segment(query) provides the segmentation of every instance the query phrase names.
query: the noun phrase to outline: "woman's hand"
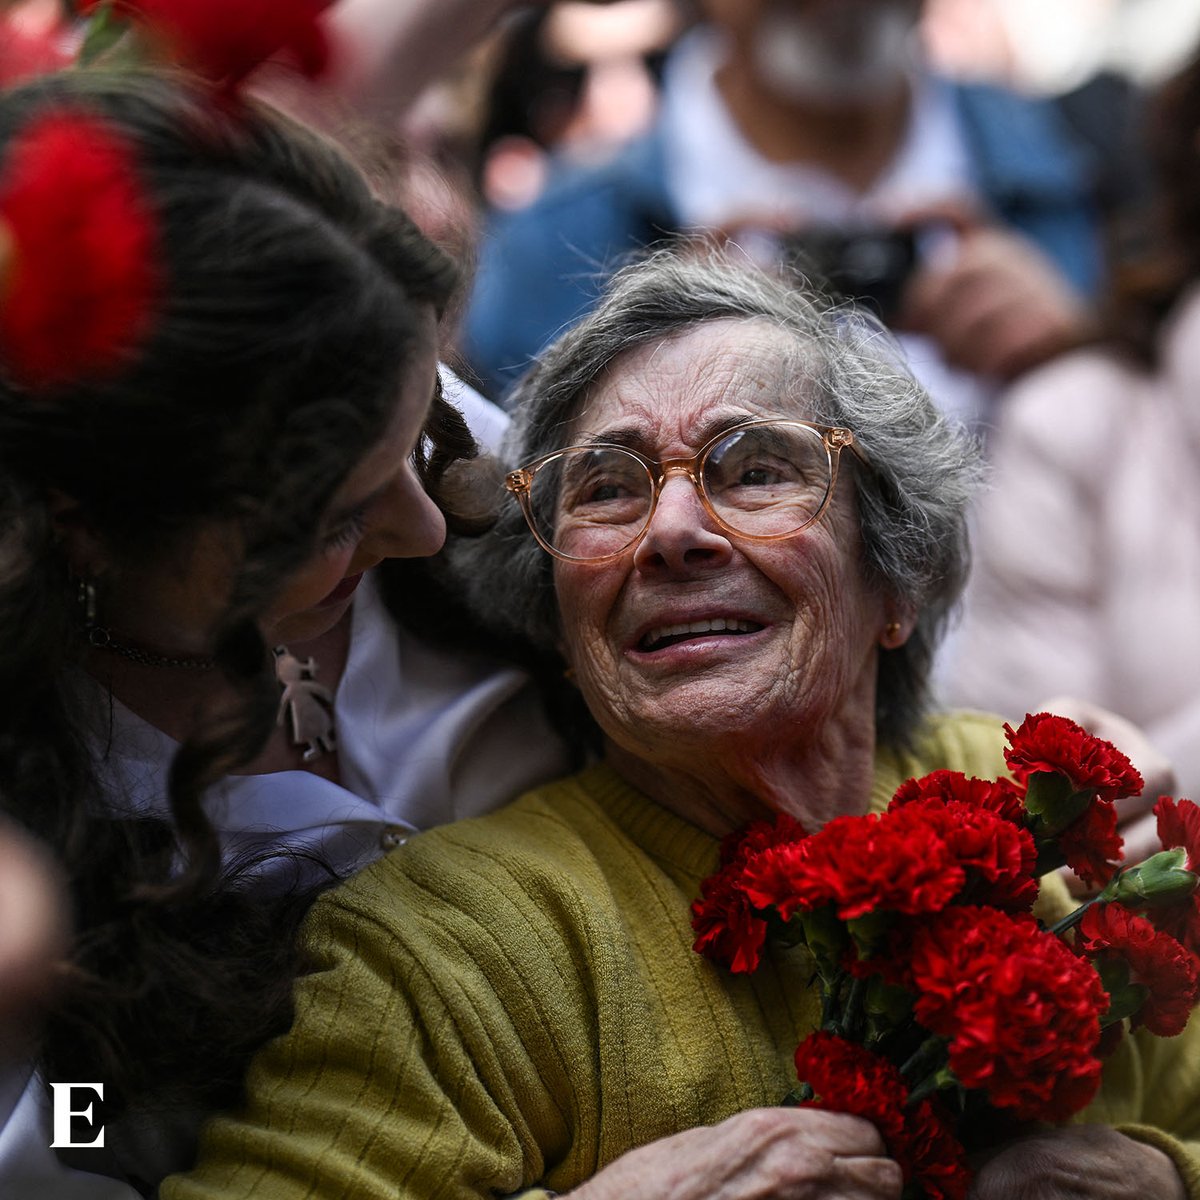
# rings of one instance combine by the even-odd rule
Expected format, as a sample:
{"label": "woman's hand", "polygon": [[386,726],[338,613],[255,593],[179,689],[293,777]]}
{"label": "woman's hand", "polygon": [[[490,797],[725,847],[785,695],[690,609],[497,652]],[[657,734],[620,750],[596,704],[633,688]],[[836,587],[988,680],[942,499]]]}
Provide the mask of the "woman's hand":
{"label": "woman's hand", "polygon": [[698,1128],[658,1140],[625,1154],[568,1195],[571,1200],[755,1200],[899,1200],[903,1186],[899,1164],[887,1157],[881,1136],[871,1123],[856,1117],[804,1108],[761,1108],[741,1113],[715,1126]]}
{"label": "woman's hand", "polygon": [[903,213],[898,222],[905,227],[938,222],[954,232],[954,240],[945,242],[945,251],[915,271],[905,290],[898,328],[932,337],[949,364],[976,374],[1008,381],[1077,343],[1089,327],[1090,310],[1047,257],[1029,239],[1013,230],[996,225],[964,206],[952,202]]}
{"label": "woman's hand", "polygon": [[1054,1130],[1012,1142],[993,1155],[977,1173],[968,1200],[1093,1200],[1186,1200],[1186,1189],[1171,1159],[1157,1148],[1129,1138],[1106,1126],[1086,1125]]}

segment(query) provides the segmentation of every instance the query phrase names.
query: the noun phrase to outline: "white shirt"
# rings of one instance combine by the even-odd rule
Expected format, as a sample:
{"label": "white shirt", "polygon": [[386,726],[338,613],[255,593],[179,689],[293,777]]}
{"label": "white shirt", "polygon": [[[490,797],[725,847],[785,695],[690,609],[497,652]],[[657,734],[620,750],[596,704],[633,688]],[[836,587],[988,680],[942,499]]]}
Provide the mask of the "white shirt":
{"label": "white shirt", "polygon": [[[349,655],[334,701],[341,785],[302,770],[226,778],[205,800],[227,857],[246,850],[313,850],[342,874],[363,866],[415,830],[488,811],[569,770],[565,748],[548,724],[530,681],[522,672],[478,658],[433,649],[394,625],[369,574],[354,597]],[[51,1114],[40,1075],[27,1063],[0,1072],[0,1199],[5,1200],[139,1200],[138,1192],[115,1179],[63,1167],[51,1149]],[[168,816],[166,776],[177,742],[104,694],[101,710],[112,719],[100,733],[107,748],[103,760],[117,791],[137,812]],[[495,449],[508,417],[443,370],[447,397],[462,408],[482,445]],[[264,868],[266,887],[273,872],[294,870],[291,859]],[[86,1107],[88,1094],[81,1091],[74,1107]]]}

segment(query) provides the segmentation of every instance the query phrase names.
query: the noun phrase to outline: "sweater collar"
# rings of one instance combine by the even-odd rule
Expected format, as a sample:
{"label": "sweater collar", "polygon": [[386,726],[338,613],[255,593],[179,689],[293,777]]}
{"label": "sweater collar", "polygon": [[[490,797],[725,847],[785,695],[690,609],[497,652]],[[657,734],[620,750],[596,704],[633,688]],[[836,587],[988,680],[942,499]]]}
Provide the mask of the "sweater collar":
{"label": "sweater collar", "polygon": [[608,763],[602,762],[585,769],[578,778],[580,785],[588,791],[617,826],[645,853],[675,874],[697,881],[716,870],[719,852],[719,839],[673,813],[630,785]]}

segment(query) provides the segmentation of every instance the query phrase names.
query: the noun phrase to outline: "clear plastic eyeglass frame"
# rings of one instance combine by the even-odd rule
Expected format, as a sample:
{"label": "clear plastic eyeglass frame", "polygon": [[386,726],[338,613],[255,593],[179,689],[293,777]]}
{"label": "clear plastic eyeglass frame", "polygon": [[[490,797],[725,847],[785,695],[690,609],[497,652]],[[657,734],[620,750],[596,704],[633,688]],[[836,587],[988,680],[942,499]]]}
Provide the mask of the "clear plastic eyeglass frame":
{"label": "clear plastic eyeglass frame", "polygon": [[[841,451],[848,448],[863,465],[869,467],[869,461],[857,445],[854,433],[849,428],[821,425],[806,421],[767,418],[743,422],[720,431],[693,456],[657,462],[627,446],[613,443],[594,443],[564,447],[542,456],[507,474],[504,487],[519,501],[528,526],[534,537],[546,552],[563,561],[578,563],[597,563],[609,561],[628,553],[641,541],[650,527],[662,489],[668,476],[673,473],[683,473],[691,480],[705,510],[718,527],[744,541],[760,543],[782,540],[794,536],[816,524],[827,511],[835,491]],[[799,526],[780,533],[755,534],[742,531],[720,516],[705,489],[703,479],[707,460],[715,448],[740,431],[765,426],[803,427],[819,435],[826,451],[829,477],[823,500],[813,515]],[[650,504],[640,530],[617,550],[603,555],[581,557],[567,554],[551,545],[538,529],[532,506],[531,496],[534,479],[538,472],[572,451],[616,450],[629,455],[644,466],[652,484]]]}

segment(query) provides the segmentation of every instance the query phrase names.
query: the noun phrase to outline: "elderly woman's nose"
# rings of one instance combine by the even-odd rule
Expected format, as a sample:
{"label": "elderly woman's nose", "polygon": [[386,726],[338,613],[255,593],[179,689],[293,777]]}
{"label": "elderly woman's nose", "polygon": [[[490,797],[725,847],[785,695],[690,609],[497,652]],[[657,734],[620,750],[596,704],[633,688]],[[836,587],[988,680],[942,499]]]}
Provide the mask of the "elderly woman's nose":
{"label": "elderly woman's nose", "polygon": [[695,487],[687,475],[670,475],[664,483],[652,518],[645,534],[635,549],[634,562],[637,569],[645,571],[687,571],[712,568],[729,560],[733,548],[722,530],[715,523],[703,504]]}

